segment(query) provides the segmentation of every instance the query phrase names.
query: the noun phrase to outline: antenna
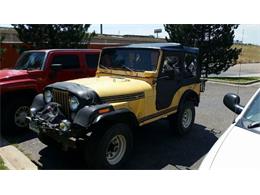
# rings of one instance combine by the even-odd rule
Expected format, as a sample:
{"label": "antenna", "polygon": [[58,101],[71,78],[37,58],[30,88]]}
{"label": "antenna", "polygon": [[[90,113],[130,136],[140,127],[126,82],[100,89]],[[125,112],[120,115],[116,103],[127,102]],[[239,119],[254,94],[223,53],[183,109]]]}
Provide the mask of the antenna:
{"label": "antenna", "polygon": [[[242,49],[240,55],[242,56],[243,51],[243,47],[244,33],[244,28],[242,31],[242,36],[241,43],[242,43],[241,47]],[[238,78],[239,76],[239,82],[240,83],[241,79],[241,64],[242,64],[240,60],[239,65],[239,73]],[[239,91],[240,85],[241,84],[239,84],[238,84],[237,94],[239,95]]]}
{"label": "antenna", "polygon": [[[238,73],[239,81],[238,79],[239,83],[237,86],[237,95],[239,95],[239,92],[241,80],[241,66],[242,62],[240,60],[239,63],[239,75]],[[242,31],[241,46],[242,49],[240,55],[242,56],[243,51],[243,47],[244,41],[243,43],[244,35],[244,27]],[[234,116],[234,120],[235,122],[236,115],[235,113]]]}

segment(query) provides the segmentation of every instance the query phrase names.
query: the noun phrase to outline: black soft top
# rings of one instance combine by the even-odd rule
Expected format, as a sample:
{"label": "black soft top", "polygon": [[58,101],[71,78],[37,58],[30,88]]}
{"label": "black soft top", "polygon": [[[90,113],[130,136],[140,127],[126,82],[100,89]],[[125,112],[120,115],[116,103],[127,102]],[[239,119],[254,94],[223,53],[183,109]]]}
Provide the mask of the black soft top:
{"label": "black soft top", "polygon": [[124,46],[118,47],[121,48],[144,48],[157,49],[169,51],[178,51],[188,53],[192,53],[197,54],[199,53],[199,49],[194,47],[188,47],[181,45],[183,44],[177,43],[143,43],[141,44],[132,44]]}

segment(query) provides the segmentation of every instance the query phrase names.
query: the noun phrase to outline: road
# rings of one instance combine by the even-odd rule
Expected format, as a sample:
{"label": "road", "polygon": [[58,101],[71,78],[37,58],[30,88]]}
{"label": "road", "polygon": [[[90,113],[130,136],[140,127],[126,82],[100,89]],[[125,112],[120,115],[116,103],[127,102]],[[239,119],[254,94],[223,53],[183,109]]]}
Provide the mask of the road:
{"label": "road", "polygon": [[[224,95],[229,92],[239,93],[241,100],[241,104],[245,104],[251,96],[260,86],[259,84],[248,87],[238,87],[220,84],[211,83],[207,83],[205,92],[201,96],[201,101],[200,105],[196,110],[196,118],[193,130],[188,134],[183,137],[174,136],[166,120],[161,120],[159,121],[141,128],[135,133],[135,145],[133,153],[130,159],[122,169],[135,170],[182,169],[198,169],[202,159],[219,137],[228,127],[232,122],[235,116],[235,115],[224,106],[222,102]],[[60,150],[48,148],[37,139],[36,135],[32,132],[28,132],[15,138],[8,138],[15,141],[16,146],[28,156],[33,162],[39,166],[39,169],[66,169],[87,169],[84,165],[82,155],[78,152],[61,152]]]}
{"label": "road", "polygon": [[238,77],[240,75],[242,77],[260,77],[260,63],[250,63],[248,64],[239,64],[235,65],[230,68],[225,72],[224,72],[219,75],[215,75],[213,74],[209,76],[227,77]]}

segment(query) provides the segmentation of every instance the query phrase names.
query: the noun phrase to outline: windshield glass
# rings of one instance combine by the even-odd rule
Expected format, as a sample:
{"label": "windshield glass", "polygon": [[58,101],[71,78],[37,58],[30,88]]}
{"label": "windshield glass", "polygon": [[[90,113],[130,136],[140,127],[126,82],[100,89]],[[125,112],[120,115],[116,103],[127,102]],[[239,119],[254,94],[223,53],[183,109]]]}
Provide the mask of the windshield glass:
{"label": "windshield glass", "polygon": [[22,54],[20,58],[18,60],[16,64],[15,69],[19,70],[38,69],[42,69],[45,56],[45,52],[27,52],[23,54]]}
{"label": "windshield glass", "polygon": [[119,69],[130,71],[152,71],[156,70],[159,56],[159,52],[158,50],[150,49],[142,49],[122,48],[112,48],[108,49],[104,49],[101,56],[100,64],[100,68]]}
{"label": "windshield glass", "polygon": [[243,117],[243,118],[248,120],[252,122],[260,122],[260,92],[258,92],[258,93],[247,109]]}

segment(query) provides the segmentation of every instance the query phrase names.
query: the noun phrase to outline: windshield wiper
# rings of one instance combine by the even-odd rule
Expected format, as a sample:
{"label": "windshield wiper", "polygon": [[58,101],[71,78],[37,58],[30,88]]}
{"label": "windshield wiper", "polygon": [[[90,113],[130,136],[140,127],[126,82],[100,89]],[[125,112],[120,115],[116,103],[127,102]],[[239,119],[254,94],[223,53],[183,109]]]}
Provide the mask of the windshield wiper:
{"label": "windshield wiper", "polygon": [[101,64],[99,64],[99,67],[109,70],[109,68]]}
{"label": "windshield wiper", "polygon": [[134,72],[134,70],[125,65],[121,65],[121,68],[123,68],[131,71]]}
{"label": "windshield wiper", "polygon": [[257,122],[253,122],[247,126],[249,127],[247,128],[251,128],[260,127],[260,121],[255,121]]}

